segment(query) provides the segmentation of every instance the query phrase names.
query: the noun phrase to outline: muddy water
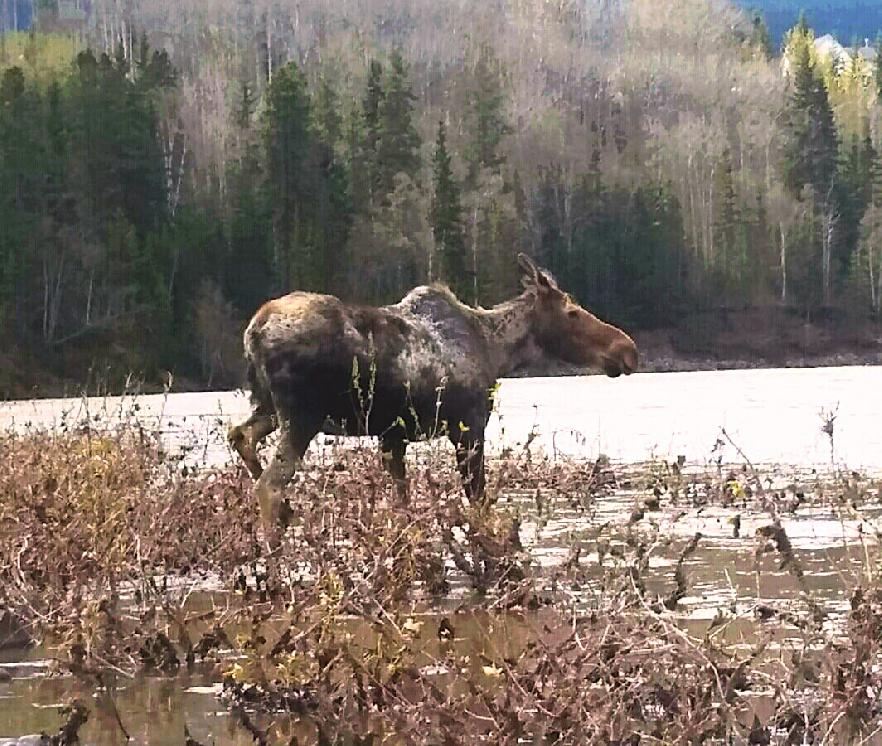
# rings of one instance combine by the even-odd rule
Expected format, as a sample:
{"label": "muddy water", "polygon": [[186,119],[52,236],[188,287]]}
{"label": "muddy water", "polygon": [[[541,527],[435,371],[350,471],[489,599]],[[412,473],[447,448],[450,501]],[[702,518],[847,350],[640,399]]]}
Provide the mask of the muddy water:
{"label": "muddy water", "polygon": [[[817,493],[818,481],[812,470],[844,465],[882,474],[882,397],[877,396],[882,376],[874,367],[638,375],[613,381],[602,378],[526,379],[504,381],[489,434],[493,451],[524,445],[562,455],[593,459],[602,453],[619,463],[619,488],[583,512],[559,504],[539,517],[527,496],[507,495],[500,507],[523,510],[522,540],[538,566],[550,570],[565,559],[575,543],[581,545],[587,583],[572,592],[575,607],[590,607],[601,590],[604,573],[619,561],[607,555],[600,564],[597,538],[613,547],[621,546],[633,507],[651,494],[646,480],[647,468],[624,466],[654,458],[674,460],[681,455],[697,475],[699,465],[740,462],[742,457],[729,441],[720,447],[721,427],[755,464],[784,464],[769,492],[780,489],[788,500],[799,490]],[[731,644],[750,646],[758,634],[752,611],[760,603],[803,614],[811,601],[827,612],[826,628],[835,634],[862,573],[879,559],[873,530],[882,530],[882,510],[875,499],[858,511],[840,507],[836,492],[823,489],[820,498],[785,514],[783,523],[807,578],[803,589],[772,554],[756,556],[755,530],[771,520],[756,502],[724,508],[682,493],[677,501],[664,494],[661,510],[646,510],[638,525],[645,534],[653,523],[658,526],[645,579],[649,593],[664,596],[671,591],[677,557],[696,532],[703,534],[697,551],[685,562],[689,589],[678,610],[683,625],[701,635],[721,612],[735,620],[715,633]],[[222,464],[231,457],[222,437],[225,424],[247,412],[247,401],[237,392],[91,400],[58,400],[12,403],[0,406],[0,428],[73,427],[87,419],[102,426],[133,418],[149,429],[159,428],[170,447],[182,449],[192,464]],[[235,726],[217,699],[218,670],[204,669],[179,678],[117,679],[116,709],[136,743],[183,743],[184,725],[202,743],[247,744],[251,739]],[[0,739],[56,729],[62,721],[56,706],[78,695],[89,701],[93,716],[82,733],[85,743],[112,744],[123,742],[114,714],[98,694],[83,690],[72,677],[47,677],[47,651],[37,649],[0,652]],[[793,644],[802,635],[797,628],[779,625],[775,636],[781,645]],[[832,439],[821,431],[823,410],[836,412]],[[464,584],[454,584],[454,596],[468,592]],[[735,536],[734,516],[740,518],[740,532]]]}
{"label": "muddy water", "polygon": [[38,670],[24,671],[8,667],[17,678],[10,684],[0,684],[0,745],[5,739],[43,732],[53,733],[65,720],[59,713],[59,706],[76,698],[83,700],[90,709],[90,720],[80,733],[83,744],[117,744],[126,742],[113,711],[115,707],[123,724],[136,744],[184,744],[185,725],[194,738],[203,743],[232,744],[244,746],[253,743],[252,739],[234,723],[217,697],[216,676],[209,672],[179,676],[175,679],[143,678],[132,681],[118,680],[112,706],[70,677],[47,677]]}

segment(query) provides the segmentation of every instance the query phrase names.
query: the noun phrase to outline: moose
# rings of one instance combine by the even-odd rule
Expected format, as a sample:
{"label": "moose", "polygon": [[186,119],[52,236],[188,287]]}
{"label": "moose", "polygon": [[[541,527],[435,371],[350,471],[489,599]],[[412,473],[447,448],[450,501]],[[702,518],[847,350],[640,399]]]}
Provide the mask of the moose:
{"label": "moose", "polygon": [[[333,296],[299,291],[267,302],[255,314],[244,332],[244,349],[252,409],[249,418],[229,430],[228,438],[256,482],[255,490],[266,537],[278,527],[283,490],[294,475],[312,439],[321,431],[379,437],[384,464],[402,493],[406,491],[404,459],[408,442],[424,437],[447,436],[453,443],[466,495],[470,501],[484,499],[484,433],[492,407],[492,393],[497,379],[519,368],[548,358],[599,369],[610,377],[633,373],[638,365],[637,346],[625,332],[598,319],[558,287],[553,277],[524,254],[518,256],[524,290],[519,296],[488,309],[469,307],[442,285],[415,287],[397,304],[381,307],[350,306]],[[265,471],[257,455],[257,445],[278,428],[280,440]]]}

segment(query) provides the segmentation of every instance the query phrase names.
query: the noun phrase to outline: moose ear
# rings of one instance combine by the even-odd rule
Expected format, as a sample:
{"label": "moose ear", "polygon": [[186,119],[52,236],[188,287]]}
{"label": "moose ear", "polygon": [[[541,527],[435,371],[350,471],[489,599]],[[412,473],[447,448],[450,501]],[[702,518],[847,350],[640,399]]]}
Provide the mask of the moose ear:
{"label": "moose ear", "polygon": [[547,272],[539,268],[530,257],[523,253],[518,253],[518,263],[524,274],[522,278],[522,285],[536,287],[541,291],[548,291],[553,289],[557,289],[557,285]]}
{"label": "moose ear", "polygon": [[541,291],[545,291],[558,290],[558,287],[554,279],[545,271],[540,269],[541,270],[537,270],[536,282]]}
{"label": "moose ear", "polygon": [[518,264],[525,276],[525,278],[535,282],[538,274],[538,268],[529,256],[522,252],[518,254]]}

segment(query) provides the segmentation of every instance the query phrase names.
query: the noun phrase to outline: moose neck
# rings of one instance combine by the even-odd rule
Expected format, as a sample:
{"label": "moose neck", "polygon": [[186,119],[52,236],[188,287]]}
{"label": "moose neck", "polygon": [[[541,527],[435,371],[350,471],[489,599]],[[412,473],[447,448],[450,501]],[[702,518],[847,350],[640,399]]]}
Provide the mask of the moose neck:
{"label": "moose neck", "polygon": [[532,313],[536,300],[535,293],[526,291],[519,296],[489,309],[479,311],[479,319],[484,330],[494,369],[495,377],[503,376],[515,369],[535,359],[538,355],[538,350],[532,338]]}

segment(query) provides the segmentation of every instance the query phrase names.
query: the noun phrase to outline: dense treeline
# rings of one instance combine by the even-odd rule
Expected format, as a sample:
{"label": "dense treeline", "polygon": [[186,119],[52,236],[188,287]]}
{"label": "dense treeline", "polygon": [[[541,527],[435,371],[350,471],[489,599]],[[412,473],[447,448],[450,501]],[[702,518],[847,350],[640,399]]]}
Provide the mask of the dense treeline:
{"label": "dense treeline", "polygon": [[96,27],[75,37],[52,33],[6,34],[0,48],[0,306],[4,335],[21,348],[82,358],[116,355],[121,364],[150,374],[165,368],[220,384],[235,381],[241,323],[266,297],[300,287],[371,303],[391,302],[416,283],[443,279],[465,300],[488,305],[516,291],[515,254],[523,249],[540,258],[585,305],[631,329],[674,324],[689,310],[777,303],[807,315],[830,307],[879,316],[882,311],[882,186],[878,154],[881,72],[859,54],[846,64],[820,56],[805,23],[789,32],[783,59],[773,57],[765,25],[713,0],[633,0],[629,5],[501,0],[471,9],[425,0],[339,5],[204,1],[155,17],[138,5],[95,4]]}

